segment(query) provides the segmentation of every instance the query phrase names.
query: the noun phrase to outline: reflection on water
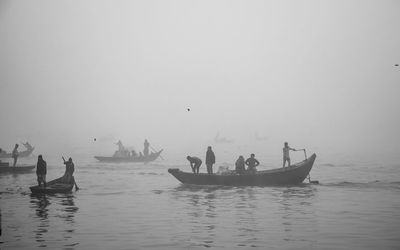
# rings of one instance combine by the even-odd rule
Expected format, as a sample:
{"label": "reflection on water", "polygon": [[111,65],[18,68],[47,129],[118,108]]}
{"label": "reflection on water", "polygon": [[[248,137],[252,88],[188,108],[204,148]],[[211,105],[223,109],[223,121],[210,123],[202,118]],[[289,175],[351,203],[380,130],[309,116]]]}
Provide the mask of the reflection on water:
{"label": "reflection on water", "polygon": [[49,227],[48,211],[49,211],[48,207],[50,203],[46,195],[31,195],[31,199],[30,202],[32,205],[31,207],[35,209],[36,213],[40,220],[36,230],[32,231],[35,233],[35,239],[38,244],[39,244],[38,247],[47,247],[46,243],[45,242],[45,237]]}
{"label": "reflection on water", "polygon": [[[38,195],[31,194],[30,198],[31,208],[35,209],[35,213],[38,219],[38,224],[35,230],[33,231],[35,235],[34,237],[36,242],[38,243],[38,247],[49,247],[50,240],[54,235],[48,234],[50,229],[50,225],[54,226],[61,223],[61,224],[64,229],[63,240],[68,241],[71,237],[75,230],[74,221],[75,214],[78,210],[78,206],[75,206],[74,197],[72,194],[55,195],[38,194]],[[77,245],[78,243],[69,243],[64,245],[65,249],[73,250],[71,247]],[[62,218],[61,222],[57,219]]]}

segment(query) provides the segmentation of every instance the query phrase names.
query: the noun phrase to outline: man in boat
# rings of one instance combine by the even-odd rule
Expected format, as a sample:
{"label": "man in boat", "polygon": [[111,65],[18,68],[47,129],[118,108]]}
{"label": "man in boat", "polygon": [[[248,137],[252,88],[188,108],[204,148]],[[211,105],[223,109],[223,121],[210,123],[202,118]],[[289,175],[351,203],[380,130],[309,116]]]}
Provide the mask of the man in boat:
{"label": "man in boat", "polygon": [[285,141],[283,151],[283,169],[285,166],[286,162],[288,162],[288,166],[290,166],[291,162],[289,152],[290,150],[295,151],[296,151],[296,149],[290,148],[287,141],[286,143]]}
{"label": "man in boat", "polygon": [[190,165],[192,169],[193,173],[197,173],[197,174],[199,173],[199,169],[202,163],[201,159],[197,157],[191,156],[187,156],[187,159],[190,163]]}
{"label": "man in boat", "polygon": [[15,144],[15,146],[12,152],[12,157],[14,160],[13,165],[15,168],[17,160],[17,159],[19,155],[18,148],[19,145],[17,144]]}
{"label": "man in boat", "polygon": [[75,169],[74,164],[71,157],[67,160],[69,161],[65,161],[63,157],[63,159],[66,166],[65,174],[64,174],[63,178],[63,182],[66,183],[73,183],[75,185],[75,189],[78,190],[79,188],[76,183],[73,174]]}
{"label": "man in boat", "polygon": [[148,139],[145,139],[144,144],[144,148],[143,152],[144,156],[148,156],[149,154],[149,147],[150,145],[148,141],[146,140]]}
{"label": "man in boat", "polygon": [[243,156],[239,156],[239,157],[236,162],[235,165],[235,169],[238,174],[244,174],[245,172],[245,161]]}
{"label": "man in boat", "polygon": [[74,169],[74,164],[71,157],[66,162],[64,159],[64,163],[66,166],[65,172],[63,178],[63,179],[65,183],[70,183],[72,181],[72,177],[75,167]]}
{"label": "man in boat", "polygon": [[37,175],[38,186],[41,186],[41,183],[43,183],[43,186],[46,187],[46,179],[47,169],[47,165],[46,161],[43,160],[42,155],[39,155],[38,157],[36,173]]}
{"label": "man in boat", "polygon": [[208,148],[206,154],[206,162],[207,170],[208,174],[213,174],[213,164],[215,164],[215,155],[213,151],[212,150],[211,146],[208,146]]}
{"label": "man in boat", "polygon": [[255,158],[255,154],[252,153],[250,158],[248,158],[245,162],[245,163],[248,167],[247,171],[251,172],[255,172],[257,171],[256,167],[260,164],[258,160]]}

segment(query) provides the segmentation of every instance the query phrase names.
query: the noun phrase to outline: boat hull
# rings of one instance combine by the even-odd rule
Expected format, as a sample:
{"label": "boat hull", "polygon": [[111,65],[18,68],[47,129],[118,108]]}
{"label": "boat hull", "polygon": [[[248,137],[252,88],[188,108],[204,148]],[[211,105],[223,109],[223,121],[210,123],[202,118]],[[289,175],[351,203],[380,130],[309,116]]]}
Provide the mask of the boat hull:
{"label": "boat hull", "polygon": [[255,173],[220,175],[215,174],[211,175],[207,174],[195,174],[181,171],[178,169],[169,169],[168,172],[181,182],[185,184],[206,185],[242,186],[262,186],[285,185],[293,185],[302,183],[307,177],[312,168],[316,156],[314,153],[311,157],[299,163],[292,165],[289,167],[269,170],[261,171]]}
{"label": "boat hull", "polygon": [[[18,157],[18,158],[22,158],[30,156],[34,149],[33,147],[32,149],[30,149],[23,151],[19,152]],[[10,153],[1,152],[0,154],[0,158],[12,158],[12,154]]]}
{"label": "boat hull", "polygon": [[94,158],[101,162],[112,163],[126,163],[145,162],[150,162],[156,160],[160,155],[162,151],[161,149],[160,151],[159,151],[155,153],[151,153],[151,154],[147,156],[129,157],[110,157],[98,156],[94,156]]}
{"label": "boat hull", "polygon": [[26,166],[14,166],[16,167],[10,166],[0,166],[0,173],[24,173],[32,171],[36,166],[34,165],[30,165]]}
{"label": "boat hull", "polygon": [[54,180],[53,180],[47,183],[46,187],[36,185],[29,188],[33,194],[46,194],[65,193],[69,193],[72,191],[74,184],[75,183],[63,183],[62,181],[62,177],[59,178]]}

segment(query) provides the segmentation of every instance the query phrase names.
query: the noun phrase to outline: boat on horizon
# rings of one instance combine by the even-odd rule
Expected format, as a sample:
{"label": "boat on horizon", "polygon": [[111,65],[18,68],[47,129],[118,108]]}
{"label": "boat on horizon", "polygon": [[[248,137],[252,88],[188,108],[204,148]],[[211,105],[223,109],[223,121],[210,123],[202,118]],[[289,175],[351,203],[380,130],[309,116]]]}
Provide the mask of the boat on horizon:
{"label": "boat on horizon", "polygon": [[[28,143],[30,142],[22,143],[22,145],[27,149],[24,151],[19,152],[18,157],[18,158],[22,158],[30,156],[33,151],[35,148]],[[12,158],[12,153],[8,153],[5,151],[3,149],[0,153],[0,158]]]}
{"label": "boat on horizon", "polygon": [[0,162],[0,173],[11,173],[15,174],[20,173],[24,173],[32,171],[36,166],[37,165],[22,165],[10,166],[8,162]]}
{"label": "boat on horizon", "polygon": [[171,168],[167,171],[183,184],[206,185],[238,186],[263,186],[286,185],[293,185],[300,184],[308,177],[316,158],[316,154],[312,154],[310,157],[301,162],[291,165],[287,167],[268,170],[258,171],[254,173],[250,173],[238,174],[234,171],[228,174],[212,174],[202,173],[196,174],[188,172],[184,172],[177,168]]}
{"label": "boat on horizon", "polygon": [[157,159],[160,155],[163,150],[162,148],[161,150],[160,150],[156,152],[151,152],[151,153],[147,155],[129,156],[112,156],[106,157],[108,156],[94,156],[94,158],[101,162],[112,163],[137,163],[141,162],[145,163],[153,161]]}

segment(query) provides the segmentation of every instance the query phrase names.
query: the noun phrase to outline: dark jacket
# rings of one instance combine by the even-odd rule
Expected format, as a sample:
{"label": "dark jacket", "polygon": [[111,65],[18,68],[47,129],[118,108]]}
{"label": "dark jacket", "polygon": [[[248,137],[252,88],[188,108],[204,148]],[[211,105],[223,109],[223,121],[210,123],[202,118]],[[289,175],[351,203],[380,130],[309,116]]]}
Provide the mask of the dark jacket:
{"label": "dark jacket", "polygon": [[74,167],[74,163],[72,162],[66,162],[66,173],[70,174],[72,176],[74,172],[75,168]]}
{"label": "dark jacket", "polygon": [[211,150],[207,150],[206,155],[206,164],[215,164],[215,156],[214,152],[210,149]]}
{"label": "dark jacket", "polygon": [[37,175],[46,175],[47,173],[47,165],[46,161],[42,160],[38,160],[37,165],[37,169],[36,171]]}
{"label": "dark jacket", "polygon": [[245,163],[244,158],[239,158],[236,162],[235,164],[235,168],[236,172],[240,173],[244,173],[245,171]]}
{"label": "dark jacket", "polygon": [[248,158],[245,163],[248,167],[248,170],[255,170],[258,165],[260,164],[259,161],[254,158]]}
{"label": "dark jacket", "polygon": [[194,164],[194,166],[200,166],[202,163],[201,159],[197,157],[191,157],[191,159],[189,160],[191,164]]}

